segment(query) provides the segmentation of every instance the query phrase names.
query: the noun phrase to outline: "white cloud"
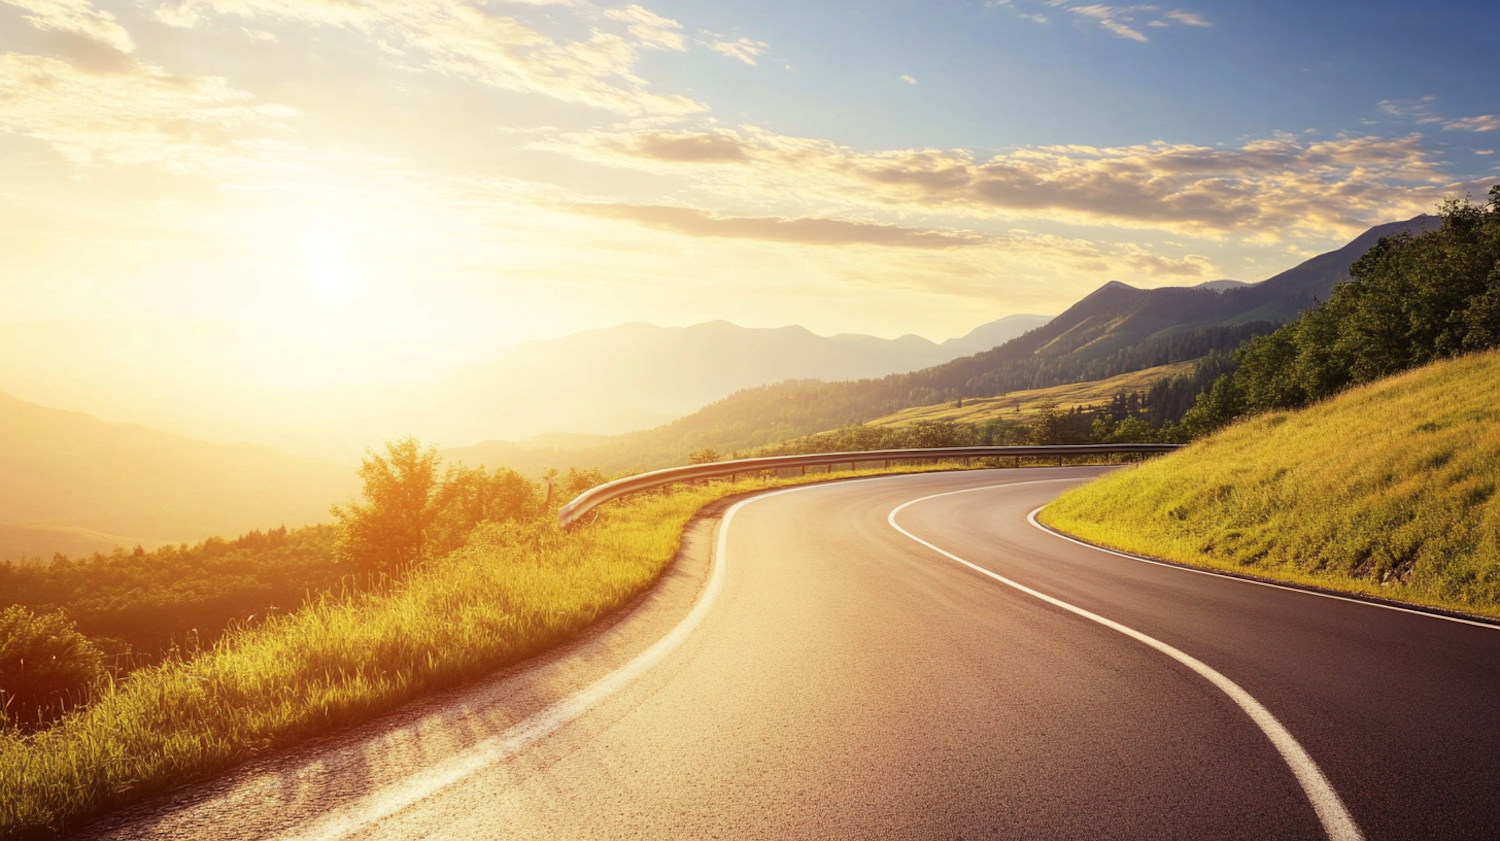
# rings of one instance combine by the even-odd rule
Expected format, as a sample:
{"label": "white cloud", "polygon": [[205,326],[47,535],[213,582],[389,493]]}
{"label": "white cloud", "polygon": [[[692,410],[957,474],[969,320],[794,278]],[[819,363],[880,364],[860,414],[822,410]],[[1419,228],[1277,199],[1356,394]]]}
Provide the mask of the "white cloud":
{"label": "white cloud", "polygon": [[1444,131],[1453,130],[1476,132],[1486,132],[1500,129],[1500,115],[1483,115],[1479,116],[1456,119],[1445,122],[1443,126]]}
{"label": "white cloud", "polygon": [[1213,26],[1200,14],[1175,10],[1167,13],[1167,17],[1172,19],[1184,25],[1207,28]]}
{"label": "white cloud", "polygon": [[175,26],[194,27],[207,12],[286,24],[336,28],[361,33],[391,55],[405,55],[414,67],[470,79],[499,88],[534,93],[573,103],[631,115],[652,114],[678,115],[706,111],[707,107],[684,96],[654,93],[633,71],[639,57],[638,48],[681,49],[680,25],[636,5],[605,11],[604,18],[624,22],[635,41],[594,29],[585,40],[557,42],[516,19],[478,6],[434,0],[368,0],[362,4],[340,0],[183,0],[178,5],[158,7],[157,17]]}
{"label": "white cloud", "polygon": [[913,86],[917,85],[918,81],[913,77],[909,75],[904,74],[898,77],[899,80]]}
{"label": "white cloud", "polygon": [[812,206],[993,219],[1046,219],[1069,223],[1171,231],[1199,237],[1280,240],[1358,233],[1370,225],[1430,208],[1439,199],[1474,187],[1454,181],[1423,147],[1421,137],[1343,137],[1323,141],[1286,134],[1229,148],[1162,143],[1118,147],[1062,146],[1023,147],[982,159],[965,150],[920,149],[860,151],[819,139],[785,136],[749,127],[692,132],[646,129],[566,135],[537,145],[597,162],[666,173],[691,174],[697,191],[729,200],[767,205],[791,200]]}
{"label": "white cloud", "polygon": [[623,9],[609,9],[605,13],[608,18],[628,23],[628,31],[639,39],[643,45],[654,48],[681,51],[685,49],[681,24],[674,20],[661,17],[638,5],[633,4]]}
{"label": "white cloud", "polygon": [[1139,31],[1128,25],[1133,19],[1131,13],[1139,11],[1156,11],[1156,6],[1137,6],[1117,7],[1098,4],[1067,7],[1067,11],[1096,20],[1105,29],[1120,37],[1145,43],[1148,39]]}
{"label": "white cloud", "polygon": [[724,56],[738,60],[752,66],[757,64],[756,57],[763,54],[768,47],[767,43],[754,40],[747,37],[743,37],[733,41],[723,40],[716,36],[710,36],[716,39],[708,43],[709,47]]}
{"label": "white cloud", "polygon": [[176,172],[202,172],[259,163],[277,142],[270,136],[295,112],[283,106],[260,102],[250,93],[232,88],[220,77],[174,75],[155,65],[131,63],[119,72],[95,73],[55,58],[9,53],[0,55],[0,130],[38,138],[76,164],[152,165]]}
{"label": "white cloud", "polygon": [[[1175,24],[1204,28],[1212,26],[1201,13],[1179,10],[1163,12],[1157,5],[1132,5],[1118,6],[1099,3],[1074,3],[1069,0],[1024,0],[1030,8],[1058,9],[1095,22],[1102,28],[1118,37],[1139,42],[1146,42],[1148,37],[1135,25],[1137,16],[1146,15],[1152,16],[1145,24],[1146,28],[1167,29]],[[1015,0],[989,0],[987,6],[1007,8],[1024,19],[1044,24],[1049,22],[1048,16],[1041,11],[1028,11]]]}
{"label": "white cloud", "polygon": [[5,3],[32,12],[24,18],[40,29],[68,32],[84,36],[106,44],[121,52],[128,53],[134,51],[134,43],[126,30],[116,22],[111,13],[94,9],[87,0],[0,0]]}

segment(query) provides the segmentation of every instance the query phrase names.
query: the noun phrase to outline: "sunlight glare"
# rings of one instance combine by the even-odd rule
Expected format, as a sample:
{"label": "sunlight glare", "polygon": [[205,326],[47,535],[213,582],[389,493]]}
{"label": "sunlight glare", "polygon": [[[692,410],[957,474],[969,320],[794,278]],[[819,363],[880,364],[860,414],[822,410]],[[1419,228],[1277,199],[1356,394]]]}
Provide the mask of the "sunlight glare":
{"label": "sunlight glare", "polygon": [[350,302],[356,291],[358,280],[354,268],[345,256],[344,239],[339,231],[326,228],[316,228],[305,231],[303,238],[303,252],[308,282],[312,290],[326,303],[336,306],[344,306]]}

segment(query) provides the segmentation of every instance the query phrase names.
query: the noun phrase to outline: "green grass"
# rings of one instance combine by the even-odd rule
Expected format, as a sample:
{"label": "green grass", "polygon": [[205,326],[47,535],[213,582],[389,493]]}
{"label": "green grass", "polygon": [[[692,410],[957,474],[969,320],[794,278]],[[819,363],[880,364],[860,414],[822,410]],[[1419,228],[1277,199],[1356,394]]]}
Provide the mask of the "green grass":
{"label": "green grass", "polygon": [[1176,453],[1103,478],[1062,495],[1039,515],[1045,524],[1096,544],[1173,561],[1500,618],[1500,371],[1500,354],[1492,352],[1448,361],[1364,386],[1301,411],[1272,413],[1249,419]]}
{"label": "green grass", "polygon": [[1014,392],[1001,396],[985,398],[964,398],[962,407],[957,407],[954,402],[909,408],[868,422],[866,426],[903,427],[918,421],[936,421],[977,423],[993,419],[1012,419],[1029,418],[1048,405],[1067,408],[1108,403],[1119,392],[1146,392],[1157,380],[1193,374],[1197,362],[1187,361],[1119,375],[1108,379]]}
{"label": "green grass", "polygon": [[549,521],[527,525],[481,526],[462,550],[416,571],[401,585],[344,599],[328,598],[255,627],[232,632],[199,657],[141,669],[102,692],[90,705],[37,734],[0,733],[0,837],[50,836],[109,809],[220,771],[248,759],[375,716],[431,692],[470,681],[562,643],[652,585],[677,552],[685,525],[704,505],[731,495],[762,489],[884,473],[931,471],[935,467],[908,465],[885,471],[818,473],[792,479],[751,478],[679,488],[668,494],[647,494],[605,506],[598,521],[566,533]]}

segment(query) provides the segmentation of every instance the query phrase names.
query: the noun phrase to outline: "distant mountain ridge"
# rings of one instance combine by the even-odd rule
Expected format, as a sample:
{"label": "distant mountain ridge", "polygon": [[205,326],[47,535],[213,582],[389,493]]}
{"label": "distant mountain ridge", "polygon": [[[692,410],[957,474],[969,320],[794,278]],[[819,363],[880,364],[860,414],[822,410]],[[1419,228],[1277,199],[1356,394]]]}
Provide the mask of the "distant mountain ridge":
{"label": "distant mountain ridge", "polygon": [[473,419],[466,425],[441,436],[444,441],[490,438],[525,438],[543,433],[616,434],[668,422],[741,389],[792,379],[857,380],[917,370],[1001,344],[1050,320],[1048,316],[1016,315],[982,325],[966,335],[939,344],[909,333],[893,340],[858,334],[818,335],[803,327],[745,328],[720,320],[682,328],[633,323],[523,344],[492,363],[472,368],[424,397],[449,417]]}
{"label": "distant mountain ridge", "polygon": [[329,520],[329,506],[351,497],[358,489],[358,481],[350,467],[285,454],[268,448],[249,445],[215,445],[136,426],[109,424],[84,414],[43,407],[0,393],[0,537],[8,554],[50,556],[52,551],[105,549],[111,540],[140,542],[150,546],[224,536],[285,525],[292,527]]}
{"label": "distant mountain ridge", "polygon": [[[574,463],[610,469],[651,468],[682,462],[690,451],[711,446],[724,453],[824,431],[849,423],[864,422],[912,407],[1105,378],[1198,358],[1212,351],[1229,351],[1249,337],[1266,333],[1330,293],[1356,260],[1386,234],[1437,228],[1438,219],[1425,215],[1372,228],[1342,248],[1315,257],[1257,284],[1213,281],[1194,287],[1139,289],[1117,281],[1108,282],[1053,319],[997,347],[912,372],[867,379],[830,382],[799,380],[746,389],[658,428],[624,435],[578,450],[557,449],[544,453],[552,464]],[[458,458],[525,465],[538,455],[515,443],[491,441],[454,453]]]}

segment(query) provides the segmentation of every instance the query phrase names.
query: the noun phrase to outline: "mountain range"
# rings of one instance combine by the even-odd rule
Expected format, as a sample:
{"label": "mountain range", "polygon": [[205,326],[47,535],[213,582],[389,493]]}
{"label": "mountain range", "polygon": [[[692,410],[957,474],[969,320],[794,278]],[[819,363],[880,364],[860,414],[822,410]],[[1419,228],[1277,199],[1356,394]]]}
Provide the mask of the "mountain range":
{"label": "mountain range", "polygon": [[309,456],[351,460],[372,444],[409,434],[452,445],[493,438],[525,438],[546,433],[616,434],[661,424],[744,388],[789,379],[856,379],[916,370],[995,346],[1046,322],[1049,316],[1016,315],[983,324],[966,335],[938,343],[911,334],[894,339],[851,334],[821,337],[802,327],[746,328],[721,321],[686,327],[627,324],[518,345],[486,363],[437,373],[439,361],[403,357],[399,350],[365,339],[263,335],[243,324],[159,320],[19,322],[0,325],[0,390],[39,405],[66,407],[110,420],[127,420],[185,436],[217,442],[253,441]]}
{"label": "mountain range", "polygon": [[1426,215],[1373,228],[1340,249],[1315,257],[1259,283],[1216,280],[1198,286],[1140,289],[1112,280],[1046,323],[996,347],[916,371],[877,378],[831,382],[800,380],[764,385],[744,390],[660,427],[590,443],[576,450],[493,441],[453,451],[453,457],[471,462],[531,467],[567,463],[591,465],[610,470],[659,467],[684,462],[689,452],[709,446],[726,453],[874,419],[911,407],[1106,378],[1231,350],[1249,337],[1267,332],[1331,293],[1335,284],[1347,278],[1350,266],[1384,235],[1437,228],[1440,220]]}
{"label": "mountain range", "polygon": [[528,437],[543,433],[609,434],[661,425],[741,389],[792,379],[855,380],[918,370],[993,347],[1050,321],[1050,316],[1014,315],[979,326],[964,336],[939,343],[911,334],[888,340],[854,333],[822,337],[802,327],[744,328],[722,320],[680,328],[635,323],[523,344],[489,365],[471,368],[420,398],[450,427],[440,437],[447,441],[479,440],[488,437]]}
{"label": "mountain range", "polygon": [[49,557],[54,552],[109,551],[113,545],[154,547],[167,543],[198,541],[216,535],[233,537],[256,528],[292,527],[329,520],[329,506],[352,496],[359,484],[347,465],[300,457],[255,445],[216,445],[136,426],[106,423],[84,414],[42,407],[0,393],[0,538],[0,558]]}

